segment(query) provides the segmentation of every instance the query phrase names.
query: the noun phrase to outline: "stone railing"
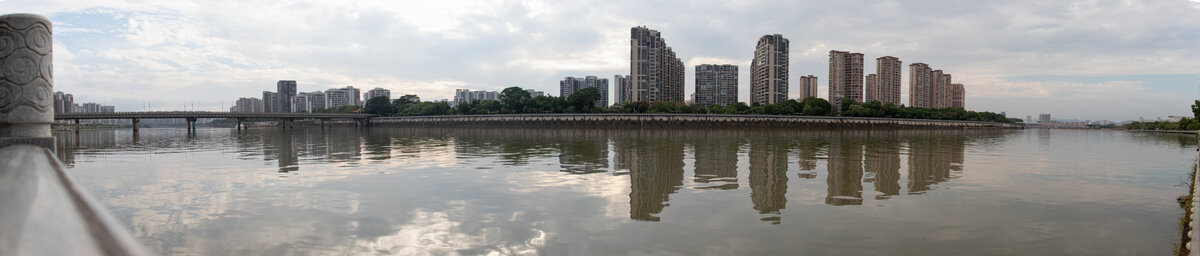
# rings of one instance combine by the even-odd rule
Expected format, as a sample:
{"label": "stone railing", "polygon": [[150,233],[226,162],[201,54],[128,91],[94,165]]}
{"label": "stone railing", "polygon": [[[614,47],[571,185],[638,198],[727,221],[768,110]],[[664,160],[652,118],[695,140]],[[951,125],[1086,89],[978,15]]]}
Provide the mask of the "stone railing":
{"label": "stone railing", "polygon": [[48,19],[37,15],[24,14],[0,15],[0,255],[149,255],[146,251],[130,234],[126,226],[119,222],[71,178],[53,152],[55,145],[49,126],[54,120],[53,108],[51,24]]}

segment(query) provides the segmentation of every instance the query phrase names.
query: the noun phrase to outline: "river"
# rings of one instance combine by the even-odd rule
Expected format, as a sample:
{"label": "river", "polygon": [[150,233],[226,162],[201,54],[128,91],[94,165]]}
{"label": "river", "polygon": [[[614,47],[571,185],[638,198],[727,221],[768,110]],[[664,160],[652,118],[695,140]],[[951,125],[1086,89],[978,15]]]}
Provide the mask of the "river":
{"label": "river", "polygon": [[60,157],[80,183],[115,213],[152,252],[168,255],[496,254],[501,255],[962,255],[1169,255],[1182,211],[1174,199],[1188,191],[1182,185],[1195,162],[1197,145],[1195,136],[1083,130],[833,130],[732,129],[390,128],[259,128],[239,132],[232,129],[142,129],[138,135],[127,129],[56,133]]}

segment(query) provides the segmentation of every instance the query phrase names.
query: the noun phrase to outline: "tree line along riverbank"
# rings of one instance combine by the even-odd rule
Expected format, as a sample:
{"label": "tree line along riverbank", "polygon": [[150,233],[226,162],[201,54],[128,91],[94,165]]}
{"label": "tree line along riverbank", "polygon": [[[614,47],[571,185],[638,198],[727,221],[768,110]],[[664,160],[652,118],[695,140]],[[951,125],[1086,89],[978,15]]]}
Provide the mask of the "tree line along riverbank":
{"label": "tree line along riverbank", "polygon": [[594,113],[670,114],[780,115],[801,116],[873,117],[884,118],[923,119],[1012,123],[1019,121],[997,113],[971,111],[960,108],[923,108],[873,102],[860,103],[845,99],[835,112],[834,105],[824,99],[812,97],[800,100],[791,99],[775,104],[749,104],[738,102],[728,106],[710,105],[706,106],[669,102],[625,102],[605,107],[596,105],[596,101],[601,99],[600,91],[594,88],[585,88],[567,97],[540,96],[532,97],[529,92],[519,87],[509,87],[500,92],[500,100],[465,102],[452,107],[447,101],[421,101],[418,95],[405,95],[391,101],[384,97],[369,98],[364,107],[350,106],[334,109],[324,109],[316,111],[325,113],[356,112],[387,116],[487,115],[507,114]]}

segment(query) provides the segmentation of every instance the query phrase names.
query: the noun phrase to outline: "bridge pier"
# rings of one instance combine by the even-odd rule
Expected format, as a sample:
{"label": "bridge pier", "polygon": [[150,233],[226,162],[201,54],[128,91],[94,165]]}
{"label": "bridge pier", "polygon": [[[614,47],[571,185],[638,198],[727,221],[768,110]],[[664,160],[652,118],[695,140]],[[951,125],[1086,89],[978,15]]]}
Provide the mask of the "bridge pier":
{"label": "bridge pier", "polygon": [[188,132],[190,133],[194,133],[196,130],[196,118],[186,118]]}
{"label": "bridge pier", "polygon": [[78,119],[74,119],[74,132],[75,134],[79,134],[80,132],[80,120]]}
{"label": "bridge pier", "polygon": [[236,128],[239,132],[240,131],[243,129],[243,123],[244,119],[242,118],[236,118]]}
{"label": "bridge pier", "polygon": [[138,118],[132,118],[132,125],[133,131],[135,135],[139,132],[139,125],[140,119]]}

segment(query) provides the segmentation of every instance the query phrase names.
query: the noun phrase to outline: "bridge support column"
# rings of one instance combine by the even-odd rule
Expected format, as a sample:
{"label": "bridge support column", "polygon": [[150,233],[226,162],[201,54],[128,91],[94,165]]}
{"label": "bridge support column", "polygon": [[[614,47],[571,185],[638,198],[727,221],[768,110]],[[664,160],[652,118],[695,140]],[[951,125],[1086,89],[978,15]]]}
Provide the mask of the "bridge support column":
{"label": "bridge support column", "polygon": [[196,130],[196,118],[187,118],[186,120],[187,124],[187,128],[189,133],[194,133]]}
{"label": "bridge support column", "polygon": [[241,131],[243,128],[243,123],[244,119],[242,118],[236,118],[236,127],[238,131]]}
{"label": "bridge support column", "polygon": [[78,119],[74,119],[74,130],[75,134],[79,134],[80,132],[80,120]]}
{"label": "bridge support column", "polygon": [[139,131],[139,125],[140,119],[138,118],[133,118],[132,121],[132,126],[134,134],[137,134]]}

